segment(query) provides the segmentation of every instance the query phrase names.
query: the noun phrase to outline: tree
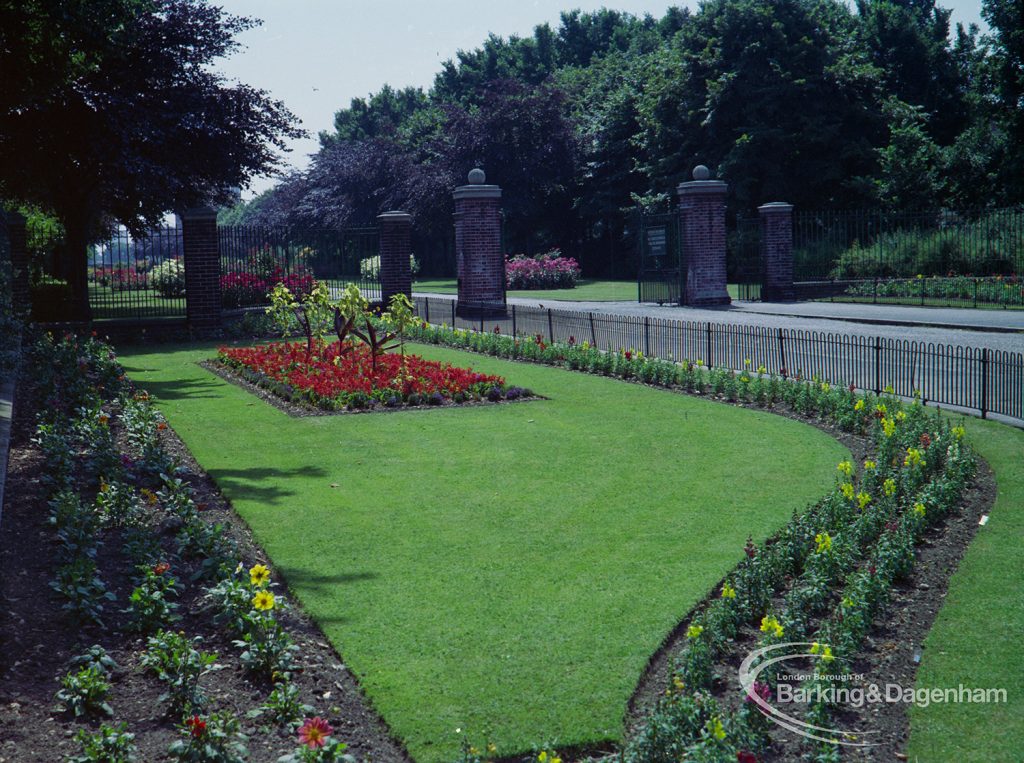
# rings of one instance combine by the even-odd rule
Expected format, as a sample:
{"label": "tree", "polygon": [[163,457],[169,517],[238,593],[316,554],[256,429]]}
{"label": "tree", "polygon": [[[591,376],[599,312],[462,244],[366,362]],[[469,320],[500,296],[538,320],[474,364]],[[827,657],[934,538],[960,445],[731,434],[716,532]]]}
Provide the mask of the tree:
{"label": "tree", "polygon": [[982,0],[982,15],[991,28],[987,41],[991,51],[992,64],[995,74],[995,114],[998,124],[996,128],[1005,130],[1006,134],[1003,144],[1006,148],[1002,164],[1002,176],[1007,193],[1007,200],[1017,202],[1024,200],[1024,84],[1024,0]]}
{"label": "tree", "polygon": [[291,112],[265,92],[242,84],[230,84],[210,69],[210,63],[236,49],[235,35],[258,22],[229,15],[201,0],[0,0],[0,177],[0,198],[35,204],[59,217],[66,231],[69,280],[78,318],[89,318],[86,247],[116,220],[138,234],[158,224],[166,212],[226,197],[229,188],[245,186],[253,176],[276,169],[285,138],[301,136]]}

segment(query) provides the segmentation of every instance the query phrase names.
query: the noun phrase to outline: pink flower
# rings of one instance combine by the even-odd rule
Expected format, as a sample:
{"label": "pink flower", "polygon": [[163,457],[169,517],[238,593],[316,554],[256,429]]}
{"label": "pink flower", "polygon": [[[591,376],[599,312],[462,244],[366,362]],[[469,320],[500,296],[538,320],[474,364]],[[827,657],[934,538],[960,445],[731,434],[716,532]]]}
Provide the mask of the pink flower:
{"label": "pink flower", "polygon": [[320,748],[324,746],[327,738],[333,733],[333,729],[326,720],[318,716],[306,719],[298,731],[299,740],[300,744],[313,748]]}

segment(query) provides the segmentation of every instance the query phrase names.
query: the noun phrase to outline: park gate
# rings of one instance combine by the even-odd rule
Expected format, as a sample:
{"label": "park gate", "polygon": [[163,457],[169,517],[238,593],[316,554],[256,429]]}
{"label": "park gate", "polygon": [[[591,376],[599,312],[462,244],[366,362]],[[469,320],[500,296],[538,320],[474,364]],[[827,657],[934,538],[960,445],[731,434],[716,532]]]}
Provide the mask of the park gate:
{"label": "park gate", "polygon": [[682,239],[680,228],[681,224],[679,214],[675,212],[661,214],[650,214],[641,216],[639,241],[640,251],[640,269],[638,279],[638,299],[640,303],[682,304],[685,287],[686,272],[683,266]]}

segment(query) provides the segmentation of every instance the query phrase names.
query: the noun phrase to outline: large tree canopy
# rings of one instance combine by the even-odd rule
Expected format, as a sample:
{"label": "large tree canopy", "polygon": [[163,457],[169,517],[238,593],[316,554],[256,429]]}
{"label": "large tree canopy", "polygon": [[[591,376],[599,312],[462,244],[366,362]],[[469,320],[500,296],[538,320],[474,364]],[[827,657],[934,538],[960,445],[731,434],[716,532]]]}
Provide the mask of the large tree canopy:
{"label": "large tree canopy", "polygon": [[229,188],[244,185],[255,175],[275,169],[284,138],[301,134],[285,106],[258,89],[226,81],[211,70],[210,63],[235,50],[234,36],[257,22],[231,16],[201,0],[0,0],[0,199],[33,204],[56,215],[66,227],[72,288],[78,315],[88,317],[85,246],[115,220],[137,231],[158,223],[165,213],[222,197]]}

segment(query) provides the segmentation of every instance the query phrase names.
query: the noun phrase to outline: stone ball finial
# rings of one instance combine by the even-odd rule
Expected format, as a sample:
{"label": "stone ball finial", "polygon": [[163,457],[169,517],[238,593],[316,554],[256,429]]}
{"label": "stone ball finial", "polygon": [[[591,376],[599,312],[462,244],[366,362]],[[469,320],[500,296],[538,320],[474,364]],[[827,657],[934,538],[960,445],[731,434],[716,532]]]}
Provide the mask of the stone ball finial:
{"label": "stone ball finial", "polygon": [[692,173],[694,181],[704,181],[709,179],[711,174],[709,168],[703,164],[695,166]]}
{"label": "stone ball finial", "polygon": [[485,172],[479,168],[473,168],[468,174],[468,184],[479,185],[485,184],[486,180]]}

